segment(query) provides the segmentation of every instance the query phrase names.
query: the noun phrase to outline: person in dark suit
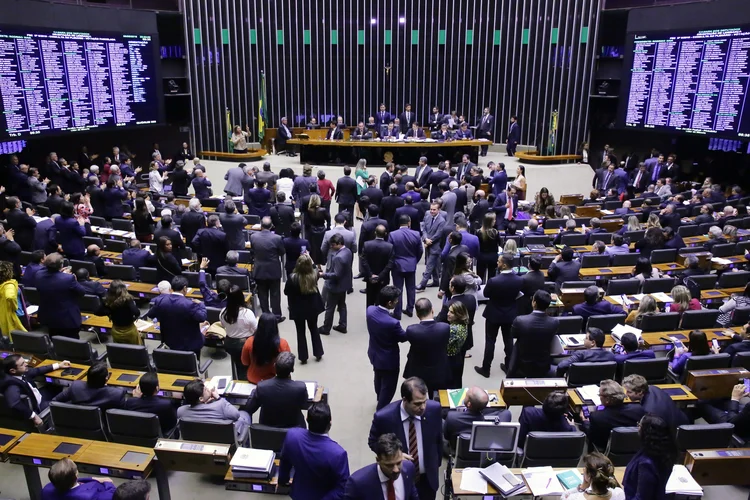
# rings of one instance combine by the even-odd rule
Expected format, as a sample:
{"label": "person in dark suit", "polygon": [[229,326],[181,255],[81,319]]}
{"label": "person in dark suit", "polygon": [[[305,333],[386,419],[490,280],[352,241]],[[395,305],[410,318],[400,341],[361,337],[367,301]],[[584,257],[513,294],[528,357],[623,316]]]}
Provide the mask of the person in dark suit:
{"label": "person in dark suit", "polygon": [[[492,132],[494,125],[494,117],[490,113],[490,109],[485,106],[482,117],[479,122],[476,129],[476,134],[478,139],[482,138],[492,140]],[[487,156],[488,145],[482,145],[480,156]]]}
{"label": "person in dark suit", "polygon": [[126,265],[133,266],[136,270],[137,274],[139,267],[147,267],[149,261],[153,258],[153,254],[149,250],[141,248],[141,242],[136,239],[130,240],[130,245],[122,254],[122,265]]}
{"label": "person in dark suit", "polygon": [[176,410],[169,398],[165,398],[158,396],[159,389],[157,373],[153,372],[146,372],[140,378],[137,386],[133,391],[132,397],[126,398],[123,408],[125,410],[156,414],[159,419],[160,426],[164,435],[168,435],[177,425],[177,419]]}
{"label": "person in dark suit", "polygon": [[440,184],[447,180],[449,178],[449,174],[447,170],[449,166],[448,162],[440,162],[437,169],[432,172],[427,181],[430,186],[420,186],[423,187],[430,187],[430,192],[429,199],[434,200],[440,196]]}
{"label": "person in dark suit", "polygon": [[226,235],[221,229],[220,219],[218,215],[211,215],[208,219],[208,223],[206,228],[199,229],[191,242],[192,248],[202,257],[209,259],[209,273],[215,274],[217,268],[226,264],[225,259],[228,248]]}
{"label": "person in dark suit", "polygon": [[655,359],[655,354],[653,350],[649,349],[639,349],[639,343],[637,337],[632,332],[627,332],[621,336],[620,343],[625,352],[615,355],[615,359],[620,366],[624,364],[626,361],[636,359]]}
{"label": "person in dark suit", "polygon": [[641,448],[629,461],[623,477],[622,484],[626,499],[654,499],[661,500],[668,497],[665,493],[666,485],[672,472],[677,456],[676,446],[673,437],[673,427],[657,416],[648,414],[639,421],[639,433]]}
{"label": "person in dark suit", "polygon": [[61,393],[54,397],[52,401],[71,404],[98,407],[103,413],[110,409],[119,409],[123,408],[125,401],[125,392],[123,388],[108,386],[106,384],[110,375],[106,362],[99,362],[90,367],[87,373],[85,381],[81,380],[74,381],[71,385],[67,386]]}
{"label": "person in dark suit", "polygon": [[29,263],[25,267],[20,283],[24,287],[36,287],[35,274],[45,268],[43,263],[45,256],[44,250],[34,250],[31,254]]}
{"label": "person in dark suit", "polygon": [[344,212],[348,212],[348,217],[351,222],[354,212],[354,207],[357,197],[357,183],[350,177],[351,169],[349,166],[345,166],[343,170],[344,176],[338,179],[336,187],[335,198],[339,206],[339,213]]}
{"label": "person in dark suit", "polygon": [[381,202],[380,213],[381,218],[386,220],[388,223],[389,230],[393,231],[397,229],[397,222],[395,219],[396,210],[405,204],[405,200],[398,195],[398,185],[394,183],[389,186],[389,196],[384,197]]}
{"label": "person in dark suit", "polygon": [[375,239],[365,242],[360,258],[363,278],[366,283],[366,306],[368,307],[377,303],[380,290],[390,282],[390,276],[394,263],[394,255],[393,244],[385,240],[387,233],[385,225],[381,224],[376,227],[374,235]]}
{"label": "person in dark suit", "polygon": [[745,324],[741,333],[733,336],[730,342],[724,344],[720,351],[718,352],[714,349],[711,350],[715,353],[725,353],[730,355],[730,366],[734,359],[734,358],[737,353],[750,351],[750,324]]}
{"label": "person in dark suit", "polygon": [[663,228],[670,227],[676,232],[679,228],[681,224],[681,218],[680,214],[675,211],[675,204],[669,203],[660,213],[660,223]]}
{"label": "person in dark suit", "polygon": [[[454,275],[457,259],[462,253],[469,253],[469,248],[462,244],[463,238],[463,234],[458,231],[454,231],[449,234],[446,242],[446,246],[449,250],[444,258],[441,254],[442,262],[442,271],[439,285],[438,298],[442,299],[446,295],[450,300],[450,281]],[[446,228],[449,226],[446,224]]]}
{"label": "person in dark suit", "polygon": [[404,112],[399,115],[400,126],[401,128],[401,132],[405,134],[411,129],[412,129],[412,125],[416,122],[416,114],[412,110],[411,104],[406,103]]}
{"label": "person in dark suit", "polygon": [[473,135],[471,131],[468,127],[468,123],[464,122],[460,126],[459,130],[456,131],[454,135],[454,139],[461,140],[469,140],[473,139]]}
{"label": "person in dark suit", "polygon": [[381,128],[380,134],[383,141],[393,141],[398,140],[401,134],[400,126],[396,126],[394,122],[389,122],[385,127]]}
{"label": "person in dark suit", "polygon": [[516,149],[521,137],[521,133],[519,124],[517,122],[517,116],[511,116],[510,120],[511,122],[508,133],[507,138],[507,146],[506,148],[508,156],[515,156]]}
{"label": "person in dark suit", "polygon": [[240,214],[236,213],[236,206],[233,200],[229,200],[224,203],[224,213],[219,214],[221,226],[226,235],[226,245],[229,250],[245,250],[245,241],[244,228],[246,224],[244,217]]}
{"label": "person in dark suit", "polygon": [[171,174],[172,184],[172,192],[177,196],[187,196],[191,180],[190,176],[184,166],[184,162],[177,161],[174,170]]}
{"label": "person in dark suit", "polygon": [[[359,200],[363,200],[367,198],[369,205],[374,205],[379,207],[384,195],[383,190],[379,187],[377,183],[378,181],[376,177],[371,175],[367,181],[367,187],[360,193]],[[385,172],[385,173],[387,177],[387,172]]]}
{"label": "person in dark suit", "polygon": [[[345,245],[343,235],[334,233],[329,240],[329,249],[325,271],[318,273],[325,281],[323,296],[326,303],[324,323],[319,332],[323,335],[329,335],[332,329],[341,333],[347,334],[347,316],[346,295],[353,287],[352,278],[353,254]],[[339,312],[339,323],[333,327],[334,314],[337,307]]]}
{"label": "person in dark suit", "polygon": [[378,126],[378,131],[380,134],[381,129],[391,123],[394,117],[386,110],[385,104],[381,103],[379,106],[379,110],[374,117],[375,121]]}
{"label": "person in dark suit", "polygon": [[376,450],[378,438],[384,434],[394,433],[411,456],[418,474],[426,476],[416,484],[420,500],[434,500],[439,486],[439,470],[442,460],[442,431],[441,408],[439,403],[428,398],[427,387],[421,379],[414,377],[405,380],[401,385],[401,400],[389,404],[375,413],[367,442],[372,450]]}
{"label": "person in dark suit", "polygon": [[434,106],[428,120],[428,125],[431,130],[434,131],[440,130],[441,126],[445,123],[445,115],[441,114],[437,106]]}
{"label": "person in dark suit", "polygon": [[195,192],[195,197],[201,200],[208,199],[211,195],[211,187],[212,185],[210,181],[203,171],[199,169],[194,169],[194,177],[191,183],[193,188]]}
{"label": "person in dark suit", "polygon": [[492,209],[496,214],[497,225],[499,229],[505,229],[511,220],[512,220],[518,215],[518,198],[515,186],[508,184],[505,192],[499,194],[496,198]]}
{"label": "person in dark suit", "polygon": [[576,304],[573,308],[573,314],[581,316],[585,324],[590,316],[598,315],[617,314],[621,314],[624,312],[622,307],[601,299],[598,286],[593,285],[588,287],[584,291],[584,303]]}
{"label": "person in dark suit", "polygon": [[366,140],[371,139],[373,135],[371,131],[366,128],[364,122],[360,121],[354,130],[352,131],[351,136],[352,139],[362,140]]}
{"label": "person in dark suit", "polygon": [[57,251],[58,246],[57,241],[57,231],[55,225],[55,221],[59,216],[59,214],[52,214],[51,217],[46,220],[39,222],[35,228],[33,244],[32,250],[41,250],[48,254]]}
{"label": "person in dark suit", "polygon": [[84,224],[84,220],[75,216],[73,204],[67,201],[62,204],[60,216],[55,219],[55,228],[57,232],[56,240],[62,248],[65,255],[71,259],[83,260],[85,256],[85,244],[83,238],[86,234],[86,230]]}
{"label": "person in dark suit", "polygon": [[199,230],[206,227],[206,218],[202,210],[200,201],[196,198],[192,198],[189,203],[187,212],[182,217],[180,224],[180,230],[187,243],[192,246],[192,241]]}
{"label": "person in dark suit", "polygon": [[419,158],[419,161],[415,171],[415,185],[421,188],[426,187],[429,183],[429,179],[432,173],[433,173],[433,169],[427,164],[427,158],[423,156]]}
{"label": "person in dark suit", "polygon": [[272,199],[272,195],[269,189],[260,181],[257,178],[254,183],[254,188],[248,189],[245,193],[244,201],[247,205],[249,215],[255,215],[261,218],[270,215],[270,208]]}
{"label": "person in dark suit", "polygon": [[[59,214],[61,205],[65,200],[62,194],[61,188],[56,184],[48,184],[46,189],[48,198],[45,204],[49,209],[52,214]],[[112,186],[117,186],[113,179]],[[107,187],[109,188],[109,183],[107,183]]]}
{"label": "person in dark suit", "polygon": [[76,280],[68,268],[63,269],[63,257],[58,253],[54,253],[47,256],[44,261],[45,268],[36,273],[36,281],[40,299],[38,315],[39,322],[48,328],[50,336],[59,335],[78,339],[81,325],[81,316],[78,299],[87,292]]}
{"label": "person in dark suit", "polygon": [[591,413],[587,419],[581,409],[580,416],[582,421],[581,430],[586,433],[589,441],[589,448],[595,447],[601,450],[606,448],[612,429],[619,427],[635,427],[646,413],[642,405],[634,404],[624,404],[625,394],[623,387],[613,380],[602,380],[599,385],[599,396],[601,400],[602,407]]}
{"label": "person in dark suit", "polygon": [[295,356],[290,352],[279,352],[275,362],[276,374],[274,378],[259,382],[245,406],[247,413],[252,416],[259,408],[260,412],[259,424],[278,428],[305,427],[305,421],[302,410],[307,408],[308,398],[307,388],[304,382],[292,380],[291,375],[294,371]]}
{"label": "person in dark suit", "polygon": [[614,353],[607,349],[603,349],[605,338],[604,332],[598,328],[593,327],[587,329],[586,336],[583,343],[585,349],[575,351],[572,356],[565,359],[557,365],[556,373],[558,377],[564,376],[569,368],[573,363],[586,362],[602,362],[615,361],[615,357]]}
{"label": "person in dark suit", "polygon": [[97,296],[103,299],[106,294],[106,289],[97,281],[91,281],[88,270],[84,268],[79,268],[74,272],[78,284],[86,291],[86,295],[92,295]]}
{"label": "person in dark suit", "polygon": [[419,123],[415,121],[406,133],[406,138],[420,139],[424,139],[425,135],[424,130],[421,128]]}
{"label": "person in dark suit", "polygon": [[441,248],[440,241],[443,229],[446,225],[445,217],[440,213],[440,204],[431,202],[429,211],[422,219],[421,232],[426,254],[426,267],[416,291],[423,291],[428,284],[428,280],[432,279],[432,286],[437,286],[440,281],[440,262]]}
{"label": "person in dark suit", "polygon": [[501,329],[505,352],[504,361],[499,368],[507,373],[507,368],[510,364],[511,355],[513,346],[512,339],[512,325],[517,315],[517,299],[522,287],[523,280],[512,271],[512,267],[514,256],[510,254],[503,254],[498,261],[498,274],[490,280],[484,288],[484,295],[489,301],[483,314],[486,320],[485,333],[485,347],[483,361],[481,366],[475,366],[475,371],[484,377],[489,378],[491,365],[494,358],[495,348],[498,333]]}
{"label": "person in dark suit", "polygon": [[529,432],[570,432],[576,429],[572,421],[567,418],[565,414],[568,409],[569,402],[567,394],[563,391],[555,391],[549,393],[544,400],[541,408],[531,406],[523,407],[522,411],[519,417],[519,422],[520,426],[518,444],[519,448],[524,448],[527,436]]}
{"label": "person in dark suit", "polygon": [[[390,186],[395,182],[393,178],[394,176],[395,165],[392,163],[387,163],[385,170],[381,175],[379,181],[379,186],[381,191],[384,198],[390,194]],[[382,209],[382,199],[380,204]]]}
{"label": "person in dark suit", "polygon": [[[61,368],[69,368],[71,363],[67,360],[53,363],[49,365],[37,368],[29,368],[27,360],[19,354],[10,354],[2,362],[5,377],[0,380],[0,390],[5,398],[5,403],[13,416],[20,420],[31,420],[37,426],[44,424],[38,414],[48,406],[48,401],[43,393],[39,391],[34,381],[38,377]],[[23,401],[21,396],[26,396],[28,402]]]}
{"label": "person in dark suit", "polygon": [[238,267],[239,255],[236,250],[231,250],[227,252],[225,259],[226,264],[217,268],[216,275],[232,275],[249,277],[250,273],[248,269],[242,267]]}
{"label": "person in dark suit", "polygon": [[[270,217],[264,217],[261,221],[261,232],[251,232],[250,239],[251,248],[255,257],[255,263],[253,267],[253,276],[258,287],[258,293],[262,312],[273,312],[279,322],[285,319],[281,314],[280,293],[280,282],[282,275],[281,261],[286,252],[282,237],[271,232],[272,222]],[[270,296],[270,309],[269,306],[269,294]]]}
{"label": "person in dark suit", "polygon": [[294,208],[291,203],[286,201],[286,194],[280,190],[276,196],[276,204],[273,205],[270,210],[270,214],[274,229],[275,234],[281,235],[285,238],[291,236],[291,226],[295,221]]}
{"label": "person in dark suit", "polygon": [[735,427],[733,433],[745,439],[750,438],[750,405],[740,403],[741,399],[748,397],[750,394],[745,387],[744,382],[736,385],[732,388],[730,400],[715,400],[699,403],[698,409],[699,413],[709,424],[726,423],[732,423]]}
{"label": "person in dark suit", "polygon": [[709,204],[705,204],[701,206],[699,215],[694,219],[694,223],[698,225],[708,223],[714,223],[713,212],[713,206]]}
{"label": "person in dark suit", "polygon": [[579,281],[580,261],[573,259],[574,253],[573,249],[567,246],[555,257],[548,270],[548,278],[555,281],[556,287],[556,292],[560,293],[561,284],[567,281]]}
{"label": "person in dark suit", "polygon": [[307,252],[311,248],[308,240],[300,237],[302,229],[301,224],[296,221],[292,223],[290,231],[290,236],[282,239],[286,257],[285,270],[288,276],[292,274],[298,258],[303,253]]}
{"label": "person in dark suit", "polygon": [[389,313],[397,306],[400,293],[398,289],[392,286],[386,286],[381,289],[377,305],[368,306],[366,312],[366,319],[369,338],[368,357],[373,367],[374,373],[374,386],[377,399],[377,406],[378,410],[390,403],[395,393],[399,374],[400,354],[399,343],[406,341],[406,335],[399,322]]}
{"label": "person in dark suit", "polygon": [[448,411],[443,426],[443,435],[449,446],[451,451],[455,451],[456,443],[458,435],[464,433],[471,433],[474,421],[482,422],[487,417],[491,417],[500,422],[510,422],[512,418],[511,411],[506,409],[496,410],[487,408],[489,399],[486,391],[478,387],[474,386],[468,389],[465,396],[464,403],[466,411],[454,410],[456,411]]}
{"label": "person in dark suit", "polygon": [[170,349],[177,350],[193,351],[200,361],[200,353],[204,343],[204,338],[200,324],[207,320],[205,305],[203,302],[194,302],[184,296],[187,286],[187,279],[181,276],[176,276],[170,281],[173,293],[157,296],[152,302],[146,317],[158,319],[161,324],[160,329],[162,336],[162,340]]}
{"label": "person in dark suit", "polygon": [[328,437],[331,426],[331,412],[327,402],[312,403],[307,413],[308,429],[300,428],[289,429],[284,440],[279,467],[278,484],[287,486],[294,470],[290,496],[294,500],[342,499],[349,476],[348,453],[337,443]]}
{"label": "person in dark suit", "polygon": [[639,194],[645,192],[647,189],[650,181],[648,168],[644,163],[640,163],[637,170],[634,170],[631,174],[631,180],[630,184],[631,188],[631,195]]}
{"label": "person in dark suit", "polygon": [[31,251],[33,246],[35,231],[37,224],[36,220],[33,218],[34,212],[31,208],[22,209],[22,205],[19,198],[12,196],[6,199],[6,205],[10,208],[6,214],[6,219],[8,228],[13,230],[16,243],[18,243],[24,251]]}
{"label": "person in dark suit", "polygon": [[673,430],[680,425],[688,424],[689,420],[686,414],[677,407],[675,403],[667,393],[661,389],[649,384],[642,375],[633,374],[628,376],[623,379],[622,384],[625,389],[626,395],[635,403],[640,402],[646,412],[654,414],[662,418]]}
{"label": "person in dark suit", "polygon": [[423,254],[423,248],[419,232],[410,229],[411,221],[408,216],[401,216],[398,221],[399,229],[390,233],[388,241],[393,244],[394,252],[394,266],[392,272],[393,285],[401,292],[406,284],[406,303],[404,309],[404,301],[402,296],[398,306],[394,312],[394,318],[400,320],[402,313],[412,317],[415,298],[415,289],[416,267]]}
{"label": "person in dark suit", "polygon": [[154,231],[154,241],[159,241],[161,237],[167,237],[172,243],[172,248],[179,256],[181,251],[185,248],[185,243],[183,240],[182,234],[177,230],[173,228],[173,218],[167,215],[162,217],[160,227]]}
{"label": "person in dark suit", "polygon": [[406,330],[406,337],[410,347],[404,372],[404,378],[419,377],[424,381],[430,394],[438,390],[447,388],[449,369],[447,349],[450,333],[449,324],[435,321],[432,303],[426,298],[422,298],[417,301],[415,306],[417,317],[421,323],[414,325],[410,325]]}
{"label": "person in dark suit", "polygon": [[398,221],[403,216],[409,217],[411,230],[419,232],[421,220],[421,215],[418,209],[413,204],[413,197],[406,197],[404,200],[405,204],[397,209],[394,215],[394,221]]}
{"label": "person in dark suit", "polygon": [[[376,455],[376,463],[367,466],[354,472],[350,477],[346,485],[343,499],[349,500],[389,500],[393,499],[404,500],[420,500],[420,496],[415,485],[419,472],[411,461],[405,459],[400,439],[393,432],[379,436],[371,447]],[[401,492],[398,497],[396,491]]]}
{"label": "person in dark suit", "polygon": [[516,317],[512,325],[511,334],[516,341],[513,350],[508,377],[535,377],[539,378],[550,376],[551,357],[550,352],[551,344],[557,333],[560,321],[556,318],[547,316],[546,311],[551,302],[551,295],[546,290],[537,290],[533,296],[532,303],[533,310],[530,314]]}
{"label": "person in dark suit", "polygon": [[331,121],[329,124],[329,128],[324,139],[332,141],[339,140],[343,140],[344,136],[343,130],[337,127],[336,121]]}

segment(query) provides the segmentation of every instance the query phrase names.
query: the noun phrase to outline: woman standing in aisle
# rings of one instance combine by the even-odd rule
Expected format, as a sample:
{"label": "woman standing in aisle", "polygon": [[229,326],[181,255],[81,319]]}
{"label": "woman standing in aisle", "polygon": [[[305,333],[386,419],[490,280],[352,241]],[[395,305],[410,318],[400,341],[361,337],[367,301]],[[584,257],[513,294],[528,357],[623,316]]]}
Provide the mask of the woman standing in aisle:
{"label": "woman standing in aisle", "polygon": [[288,296],[289,308],[289,316],[295,323],[297,334],[298,358],[303,365],[307,363],[309,357],[307,339],[305,333],[306,323],[312,340],[313,355],[319,362],[324,352],[318,328],[318,317],[324,310],[324,304],[317,286],[318,275],[311,258],[308,254],[301,254],[297,260],[293,273],[290,274],[285,286],[284,293]]}

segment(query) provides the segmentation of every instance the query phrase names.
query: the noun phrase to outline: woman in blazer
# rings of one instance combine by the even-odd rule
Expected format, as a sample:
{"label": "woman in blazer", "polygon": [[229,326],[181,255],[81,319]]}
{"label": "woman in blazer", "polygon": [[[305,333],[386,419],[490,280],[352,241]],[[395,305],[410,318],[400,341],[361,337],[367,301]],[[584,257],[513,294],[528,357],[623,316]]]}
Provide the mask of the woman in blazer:
{"label": "woman in blazer", "polygon": [[641,499],[662,500],[666,498],[665,488],[672,471],[676,456],[676,447],[669,427],[664,420],[653,414],[646,414],[638,424],[641,447],[640,451],[631,459],[625,471],[623,479],[623,488],[627,499],[637,500]]}
{"label": "woman in blazer", "polygon": [[307,254],[301,254],[297,260],[293,272],[289,276],[285,286],[284,292],[288,297],[290,319],[294,321],[297,333],[298,357],[302,364],[306,364],[309,356],[305,331],[305,323],[309,329],[312,342],[313,351],[316,361],[320,361],[324,352],[318,328],[318,317],[324,310],[324,305],[317,286],[318,275],[311,257]]}

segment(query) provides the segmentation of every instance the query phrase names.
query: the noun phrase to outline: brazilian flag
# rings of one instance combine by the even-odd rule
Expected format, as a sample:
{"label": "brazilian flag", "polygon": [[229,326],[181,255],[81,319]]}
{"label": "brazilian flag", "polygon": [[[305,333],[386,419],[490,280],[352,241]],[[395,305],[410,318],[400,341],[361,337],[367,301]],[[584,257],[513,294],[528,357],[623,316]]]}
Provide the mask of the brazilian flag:
{"label": "brazilian flag", "polygon": [[267,120],[266,113],[266,88],[265,75],[263,71],[261,71],[260,84],[259,106],[258,117],[258,138],[262,141],[264,137],[264,133]]}

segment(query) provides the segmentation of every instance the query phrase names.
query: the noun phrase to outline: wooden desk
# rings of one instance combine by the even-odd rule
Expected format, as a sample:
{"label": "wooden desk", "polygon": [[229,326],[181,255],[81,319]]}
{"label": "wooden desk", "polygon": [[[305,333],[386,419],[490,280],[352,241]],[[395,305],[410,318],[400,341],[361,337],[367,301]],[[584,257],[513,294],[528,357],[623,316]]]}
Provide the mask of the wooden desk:
{"label": "wooden desk", "polygon": [[619,276],[630,276],[633,270],[633,266],[607,266],[609,267],[593,268],[581,268],[579,272],[579,277],[582,279],[595,279]]}
{"label": "wooden desk", "polygon": [[[559,295],[558,294],[560,300],[565,308],[571,308],[575,305],[580,304],[584,302],[584,293],[587,288],[562,288]],[[600,287],[598,289],[601,296],[606,292]]]}
{"label": "wooden desk", "polygon": [[98,441],[91,441],[89,445],[76,461],[80,472],[89,474],[110,476],[128,479],[144,479],[150,476],[153,469],[155,455],[153,449],[149,448],[115,443]]}
{"label": "wooden desk", "polygon": [[[654,386],[666,391],[681,390],[681,394],[670,394],[670,398],[676,403],[681,404],[685,404],[695,402],[699,400],[686,386],[679,384],[657,384]],[[578,392],[573,388],[567,390],[571,406],[576,409],[576,411],[586,404],[590,404],[592,402],[582,400]],[[632,401],[626,397],[625,399],[625,403],[631,403]]]}
{"label": "wooden desk", "polygon": [[27,362],[28,366],[32,368],[38,366],[42,361],[42,359],[34,355],[28,353],[8,351],[4,350],[0,350],[0,359],[4,359],[13,354],[18,354],[25,358]]}
{"label": "wooden desk", "polygon": [[[103,258],[111,261],[115,264],[122,264],[122,253],[118,252],[102,250],[99,255]],[[192,260],[188,262],[181,262],[182,267],[188,270],[199,264],[196,260]]]}
{"label": "wooden desk", "polygon": [[[451,499],[456,496],[465,497],[474,497],[485,496],[485,494],[462,490],[460,488],[462,476],[462,469],[452,469],[451,479],[453,486]],[[619,484],[622,485],[626,467],[615,467],[614,475]],[[488,483],[486,496],[499,496],[500,494],[492,485]],[[524,469],[520,468],[510,468],[510,472],[516,475],[521,475]],[[560,472],[571,469],[569,468],[554,468],[554,472]],[[525,495],[530,497],[530,493]]]}
{"label": "wooden desk", "polygon": [[729,269],[748,263],[748,261],[744,255],[733,255],[735,256],[721,257],[719,258],[724,259],[732,262],[729,264],[724,264],[712,261],[711,262],[711,269],[716,270],[724,270]]}
{"label": "wooden desk", "polygon": [[288,495],[290,488],[285,486],[279,486],[277,491],[279,467],[279,461],[277,458],[274,462],[273,476],[268,480],[257,479],[234,478],[231,467],[228,468],[224,478],[226,482],[225,486],[226,490],[235,491],[241,491],[263,493],[284,495]]}
{"label": "wooden desk", "polygon": [[140,377],[142,376],[144,372],[110,368],[109,370],[110,376],[107,382],[107,386],[112,386],[124,388],[128,393],[132,393],[133,389],[138,385]]}
{"label": "wooden desk", "polygon": [[559,163],[564,163],[570,161],[577,161],[583,158],[581,155],[576,155],[572,154],[566,155],[540,155],[535,151],[527,151],[523,152],[517,152],[515,156],[521,161],[532,164]]}
{"label": "wooden desk", "polygon": [[580,194],[571,194],[567,195],[562,195],[559,200],[559,205],[574,205],[576,206],[581,205],[584,199],[584,196]]}
{"label": "wooden desk", "polygon": [[[551,235],[555,236],[560,232],[558,228],[552,228],[548,229],[544,229],[544,234],[547,235]],[[575,230],[578,233],[583,233],[583,231],[581,227],[576,227]],[[564,221],[561,221],[562,227],[564,227],[565,226]]]}
{"label": "wooden desk", "polygon": [[[83,326],[96,329],[100,333],[109,334],[112,328],[111,320],[107,316],[87,315],[82,315],[82,324]],[[161,339],[161,334],[159,328],[155,326],[152,322],[147,322],[151,325],[144,329],[139,331],[141,338],[160,341]]]}
{"label": "wooden desk", "polygon": [[[507,406],[501,395],[500,390],[486,390],[487,393],[492,396],[496,396],[497,400],[489,403],[486,407],[493,408],[506,408]],[[444,409],[451,409],[450,404],[449,398],[447,390],[439,390],[439,395],[441,407]]]}
{"label": "wooden desk", "polygon": [[[86,377],[89,367],[85,365],[71,363],[70,367],[81,371],[75,374],[63,375],[64,368],[59,369],[45,374],[45,381],[56,385],[65,386],[71,385],[73,381],[81,380]],[[37,367],[43,367],[52,365],[60,361],[48,359],[41,362]]]}
{"label": "wooden desk", "polygon": [[[673,331],[651,332],[642,333],[642,338],[647,347],[652,348],[659,346],[671,346],[672,342],[663,339],[668,338],[677,338],[684,344],[689,345],[689,334],[694,330],[677,330]],[[739,326],[737,327],[721,328],[701,329],[706,335],[709,343],[714,339],[721,343],[731,341],[733,335],[741,332],[743,327]]]}
{"label": "wooden desk", "polygon": [[541,404],[550,393],[557,391],[567,391],[567,381],[563,378],[535,379],[506,379],[502,381],[500,392],[502,398],[506,405],[510,406],[525,405],[533,406]]}
{"label": "wooden desk", "polygon": [[[708,304],[717,301],[724,301],[724,299],[728,298],[727,289],[713,289],[701,291],[701,301]],[[625,295],[630,303],[631,301],[630,309],[636,309],[640,303],[640,299],[633,295]],[[666,295],[670,297],[670,301],[663,301],[660,297],[653,294],[648,294],[656,301],[658,306],[664,306],[672,302],[671,296],[668,292]],[[603,300],[606,300],[615,305],[622,305],[618,302],[619,296],[605,296]]]}
{"label": "wooden desk", "polygon": [[[127,288],[129,293],[136,298],[147,298],[159,296],[158,288],[156,284],[137,282],[123,281]],[[202,300],[203,297],[199,288],[188,287],[185,296],[192,299]],[[100,282],[105,289],[109,287],[111,280],[103,278],[92,278],[92,280]],[[250,292],[245,292],[246,301],[250,300],[251,296]]]}
{"label": "wooden desk", "polygon": [[[689,254],[694,256],[698,258],[700,268],[705,269],[709,267],[709,263],[711,258],[713,257],[711,253],[706,251],[702,251],[700,252],[696,252]],[[684,266],[688,254],[677,254],[676,261],[680,264]]]}
{"label": "wooden desk", "polygon": [[735,368],[692,370],[687,373],[685,384],[700,400],[730,398],[734,386],[741,383],[741,379],[750,378],[750,373],[746,369],[739,367]]}
{"label": "wooden desk", "polygon": [[0,428],[0,452],[0,461],[5,462],[9,460],[8,452],[20,441],[22,437],[26,435],[24,431],[2,428]]}
{"label": "wooden desk", "polygon": [[167,471],[179,471],[224,476],[229,468],[229,464],[231,459],[230,446],[221,444],[165,439],[159,439],[154,449],[159,461]]}
{"label": "wooden desk", "polygon": [[750,474],[750,449],[744,448],[733,448],[729,449],[688,450],[685,459],[685,466],[699,485],[703,486],[718,485],[735,485],[746,486],[748,482],[748,474]]}
{"label": "wooden desk", "polygon": [[676,262],[670,263],[653,264],[653,267],[657,269],[661,272],[670,275],[675,273],[679,273],[684,272],[686,268],[682,265]]}
{"label": "wooden desk", "polygon": [[221,160],[235,162],[260,160],[269,153],[264,149],[248,149],[246,153],[235,153],[211,151],[200,151],[199,154],[202,157],[214,157],[218,160]]}
{"label": "wooden desk", "polygon": [[182,399],[185,385],[196,378],[189,376],[157,373],[160,390],[158,394],[160,396],[175,399]]}
{"label": "wooden desk", "polygon": [[707,235],[700,235],[698,236],[687,237],[683,238],[683,240],[687,247],[702,245],[710,239]]}

